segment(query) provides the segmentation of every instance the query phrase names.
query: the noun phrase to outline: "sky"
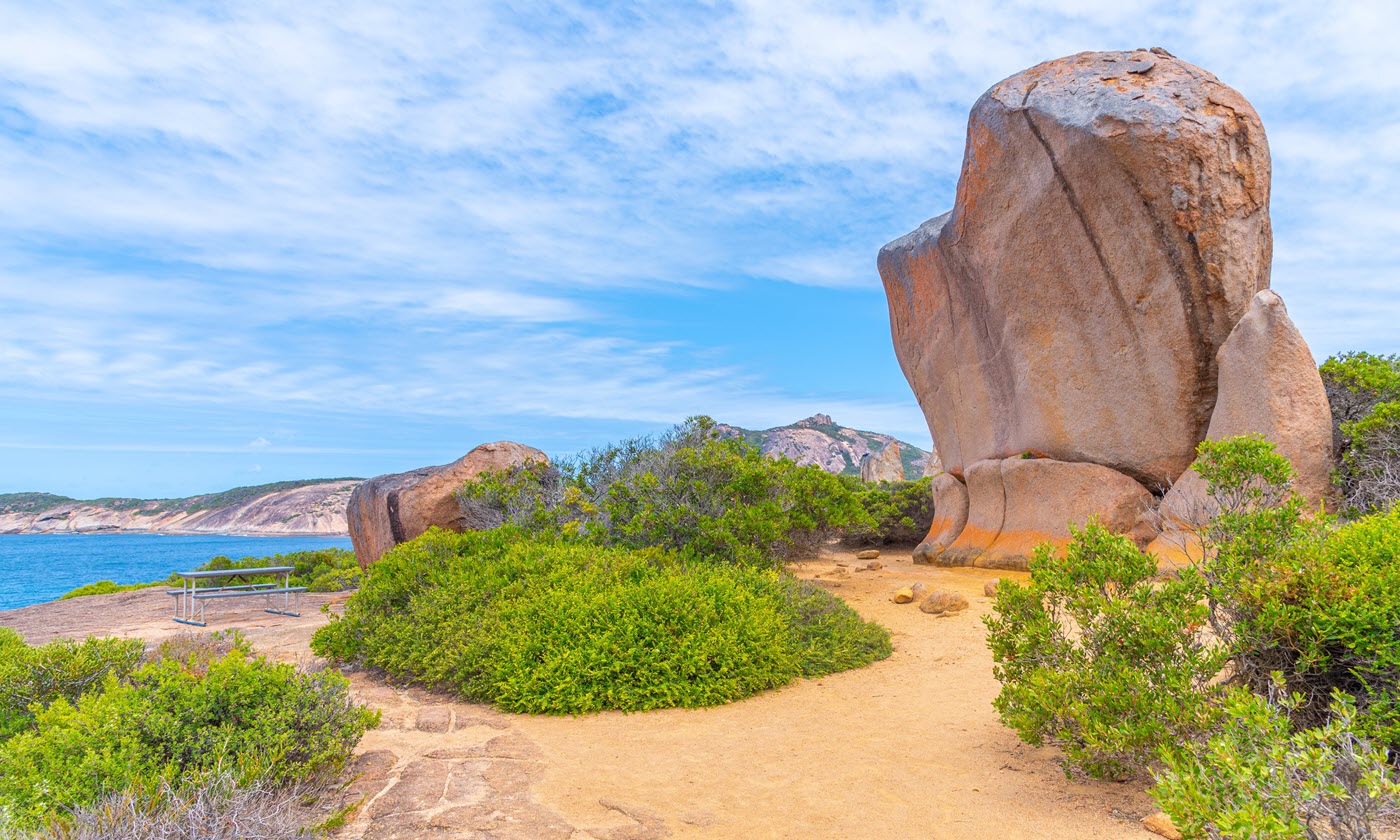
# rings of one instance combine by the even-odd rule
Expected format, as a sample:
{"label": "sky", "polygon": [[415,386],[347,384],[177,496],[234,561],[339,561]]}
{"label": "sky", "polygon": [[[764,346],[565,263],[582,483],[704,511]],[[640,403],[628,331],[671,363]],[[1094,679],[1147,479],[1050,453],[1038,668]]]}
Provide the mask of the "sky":
{"label": "sky", "polygon": [[1400,50],[1400,3],[1190,3],[1077,0],[960,3],[686,2],[84,2],[0,0],[0,492],[40,490],[75,496],[173,497],[286,479],[372,475],[451,461],[483,441],[514,439],[556,455],[664,428],[694,413],[762,429],[825,411],[841,423],[929,445],[928,429],[895,360],[875,255],[881,245],[951,207],[971,103],[995,82],[1042,61],[1086,50],[1164,47],[1242,91],[1262,116],[1273,152],[1274,285],[1319,360],[1344,349],[1400,352]]}

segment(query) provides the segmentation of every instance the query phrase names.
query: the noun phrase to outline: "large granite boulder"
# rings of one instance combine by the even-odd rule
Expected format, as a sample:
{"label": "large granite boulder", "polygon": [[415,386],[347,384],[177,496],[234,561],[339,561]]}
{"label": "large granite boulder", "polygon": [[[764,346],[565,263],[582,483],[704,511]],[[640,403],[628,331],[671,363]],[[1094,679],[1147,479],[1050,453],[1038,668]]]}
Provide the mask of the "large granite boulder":
{"label": "large granite boulder", "polygon": [[1084,53],[1035,66],[994,86],[978,100],[970,115],[966,151],[954,209],[884,247],[879,256],[897,355],[927,418],[945,470],[968,479],[976,521],[976,492],[969,465],[1032,454],[1038,457],[1103,465],[1161,489],[1186,471],[1209,423],[1217,389],[1216,354],[1258,291],[1268,286],[1272,243],[1268,209],[1270,156],[1259,117],[1239,94],[1202,69],[1158,51]]}
{"label": "large granite boulder", "polygon": [[346,513],[349,530],[359,564],[366,568],[394,546],[421,535],[434,526],[461,532],[469,528],[455,493],[467,482],[486,472],[503,470],[531,462],[548,460],[544,453],[531,447],[511,442],[496,442],[478,446],[462,458],[448,465],[423,468],[404,473],[379,476],[358,485],[349,499]]}
{"label": "large granite boulder", "polygon": [[879,482],[901,482],[905,480],[905,476],[901,451],[898,442],[891,442],[877,452],[867,453],[861,457],[859,467],[861,480],[868,483]]}
{"label": "large granite boulder", "polygon": [[[1276,450],[1291,461],[1294,471],[1293,490],[1315,508],[1332,502],[1331,470],[1333,463],[1332,417],[1326,393],[1313,356],[1289,316],[1281,298],[1270,289],[1259,292],[1218,353],[1219,389],[1206,438],[1220,440],[1246,434],[1258,434],[1275,444]],[[1162,499],[1160,515],[1167,533],[1152,545],[1152,550],[1171,559],[1186,559],[1194,542],[1180,532],[1193,530],[1213,514],[1204,480],[1192,469],[1183,474]]]}

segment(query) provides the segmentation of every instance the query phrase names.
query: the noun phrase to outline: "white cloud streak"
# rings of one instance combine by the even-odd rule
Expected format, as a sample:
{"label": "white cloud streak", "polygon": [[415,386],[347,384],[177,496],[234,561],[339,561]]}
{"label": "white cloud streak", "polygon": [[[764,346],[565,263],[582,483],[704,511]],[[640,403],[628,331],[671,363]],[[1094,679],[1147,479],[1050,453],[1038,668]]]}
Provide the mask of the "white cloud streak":
{"label": "white cloud streak", "polygon": [[986,4],[763,2],[605,6],[564,3],[244,3],[228,6],[67,2],[9,4],[0,11],[0,394],[83,392],[97,400],[162,399],[264,406],[329,406],[370,415],[515,416],[672,421],[694,410],[760,426],[827,409],[845,422],[915,434],[923,426],[908,394],[872,394],[826,381],[815,365],[802,381],[780,382],[745,363],[719,324],[701,340],[661,340],[632,334],[634,321],[686,318],[679,290],[744,297],[764,282],[878,293],[872,258],[879,244],[947,208],[958,169],[968,107],[990,84],[1033,63],[1078,50],[1163,45],[1241,89],[1263,113],[1275,150],[1276,283],[1320,356],[1349,346],[1395,351],[1400,255],[1400,128],[1393,105],[1400,92],[1399,9],[1376,1],[1328,11],[1310,3],[999,2]]}

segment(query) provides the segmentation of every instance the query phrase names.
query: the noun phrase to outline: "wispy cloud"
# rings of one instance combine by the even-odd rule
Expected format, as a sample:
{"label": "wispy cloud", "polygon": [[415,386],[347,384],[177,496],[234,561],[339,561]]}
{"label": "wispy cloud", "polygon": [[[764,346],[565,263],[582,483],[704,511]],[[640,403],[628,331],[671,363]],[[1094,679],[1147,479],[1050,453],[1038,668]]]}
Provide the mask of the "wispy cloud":
{"label": "wispy cloud", "polygon": [[[757,426],[827,410],[846,422],[917,435],[921,416],[898,377],[879,313],[874,251],[951,203],[969,105],[992,83],[1038,61],[1082,50],[1162,45],[1238,87],[1260,109],[1274,145],[1277,286],[1320,356],[1349,347],[1400,351],[1392,324],[1400,317],[1400,218],[1392,198],[1400,191],[1400,54],[1388,43],[1400,24],[1400,6],[1372,1],[1323,10],[1312,2],[1169,4],[1099,0],[1004,0],[987,4],[847,3],[741,0],[727,4],[252,2],[228,6],[57,1],[0,8],[0,399],[82,394],[95,409],[131,401],[354,412],[365,418],[452,417],[663,423],[697,410]],[[720,302],[809,319],[809,333],[786,328],[777,351],[763,329],[731,329]],[[847,332],[854,311],[877,326]],[[774,355],[800,358],[774,373]]]}

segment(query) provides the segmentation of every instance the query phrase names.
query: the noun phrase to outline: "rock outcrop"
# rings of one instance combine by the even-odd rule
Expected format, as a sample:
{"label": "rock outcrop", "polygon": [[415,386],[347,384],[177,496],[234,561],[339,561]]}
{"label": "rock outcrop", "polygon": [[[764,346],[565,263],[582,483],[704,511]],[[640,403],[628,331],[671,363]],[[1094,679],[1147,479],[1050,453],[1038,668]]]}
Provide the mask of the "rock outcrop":
{"label": "rock outcrop", "polygon": [[828,414],[817,414],[789,425],[761,430],[753,430],[722,424],[716,425],[716,431],[725,437],[740,437],[759,448],[764,454],[774,458],[785,457],[802,466],[814,465],[834,474],[860,475],[860,462],[865,454],[877,452],[893,443],[899,445],[903,475],[917,477],[924,474],[930,459],[930,453],[890,435],[840,426]]}
{"label": "rock outcrop", "polygon": [[1272,242],[1269,221],[1269,155],[1260,119],[1240,95],[1198,67],[1165,55],[1139,51],[1081,54],[1039,65],[993,86],[973,107],[955,209],[882,248],[878,263],[888,296],[896,353],[930,424],[945,469],[961,478],[970,463],[1032,454],[1064,461],[1098,463],[1163,488],[1190,466],[1216,397],[1215,355],[1257,291],[1268,286]]}
{"label": "rock outcrop", "polygon": [[877,452],[864,454],[860,461],[860,476],[862,481],[867,483],[882,482],[901,482],[905,480],[905,474],[899,444],[892,442]]}
{"label": "rock outcrop", "polygon": [[[1314,507],[1328,505],[1333,494],[1330,473],[1333,463],[1332,417],[1324,386],[1310,351],[1288,315],[1282,299],[1270,289],[1258,292],[1244,318],[1238,323],[1216,357],[1220,375],[1218,395],[1206,436],[1213,441],[1246,434],[1258,434],[1275,444],[1278,453],[1288,458],[1294,469],[1293,490]],[[1199,525],[1212,514],[1205,482],[1193,469],[1183,474],[1162,499],[1160,514],[1168,534],[1153,544],[1153,551],[1166,555],[1190,554],[1186,535],[1173,532]]]}
{"label": "rock outcrop", "polygon": [[1161,50],[1078,54],[1036,66],[996,85],[979,99],[970,115],[966,151],[954,209],[881,249],[878,265],[886,292],[896,354],[926,417],[946,474],[934,479],[934,526],[915,554],[916,562],[1021,568],[1035,543],[1066,541],[1069,525],[1097,515],[1108,527],[1146,544],[1158,494],[1182,479],[1207,434],[1257,431],[1270,436],[1297,465],[1304,494],[1324,491],[1331,447],[1318,436],[1319,399],[1325,432],[1326,403],[1309,353],[1268,286],[1272,246],[1269,217],[1270,161],[1262,123],[1245,99],[1210,74]]}
{"label": "rock outcrop", "polygon": [[488,471],[497,471],[538,461],[547,461],[547,457],[537,449],[512,442],[496,442],[478,446],[462,458],[448,465],[423,468],[404,473],[379,476],[359,484],[350,498],[347,513],[350,534],[360,567],[367,567],[394,546],[421,535],[434,526],[457,531],[467,530],[467,526],[456,492],[467,482]]}

